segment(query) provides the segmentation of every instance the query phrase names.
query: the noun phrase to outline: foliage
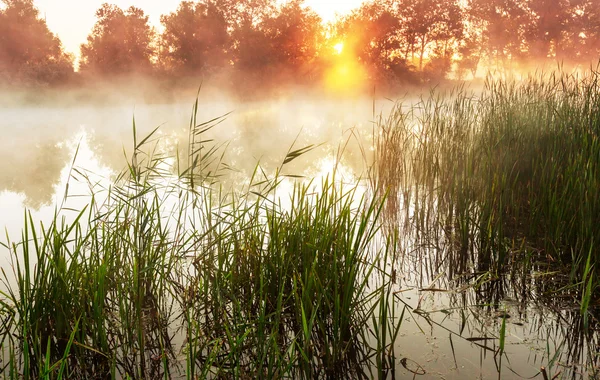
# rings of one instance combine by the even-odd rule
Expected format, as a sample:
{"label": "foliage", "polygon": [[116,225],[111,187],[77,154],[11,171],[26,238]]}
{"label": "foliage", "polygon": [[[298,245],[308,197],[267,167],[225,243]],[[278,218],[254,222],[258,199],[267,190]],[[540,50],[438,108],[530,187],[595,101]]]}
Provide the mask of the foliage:
{"label": "foliage", "polygon": [[80,70],[103,76],[127,74],[135,72],[148,73],[152,67],[152,60],[156,50],[153,44],[154,32],[148,22],[148,18],[141,9],[132,6],[125,11],[115,5],[104,4],[96,13],[98,19],[86,43],[81,46],[81,57]]}
{"label": "foliage", "polygon": [[303,6],[302,1],[294,0],[286,3],[277,8],[268,3],[264,4],[261,12],[257,12],[257,7],[250,7],[242,8],[238,22],[232,33],[234,44],[232,52],[232,60],[238,83],[249,79],[248,85],[255,86],[267,83],[274,85],[281,83],[311,83],[318,77],[314,74],[318,69],[319,63],[317,59],[324,38],[321,20],[312,10]]}
{"label": "foliage", "polygon": [[[231,88],[243,92],[279,88],[283,84],[327,84],[332,70],[340,69],[342,57],[357,72],[366,74],[358,87],[396,89],[405,83],[438,82],[452,76],[461,78],[480,76],[483,69],[504,74],[559,62],[569,68],[590,64],[600,53],[600,0],[408,0],[366,1],[360,7],[326,25],[314,11],[301,0],[278,2],[274,0],[186,0],[172,13],[160,16],[164,31],[157,35],[142,10],[133,6],[124,10],[115,5],[103,4],[96,14],[97,22],[81,49],[80,69],[84,75],[105,78],[132,74],[153,75],[160,73],[160,78],[186,79],[190,77],[214,78]],[[64,81],[72,72],[72,58],[63,52],[59,41],[48,29],[31,0],[3,0],[7,8],[0,10],[0,74],[5,80],[26,80],[36,83],[54,84]],[[333,46],[340,43],[345,46],[343,56],[335,56]]]}
{"label": "foliage", "polygon": [[412,68],[405,57],[399,57],[394,53],[404,48],[403,41],[397,37],[400,26],[400,21],[397,15],[386,5],[376,2],[372,2],[364,5],[339,22],[336,31],[340,39],[345,40],[349,50],[356,54],[361,63],[366,67],[372,81],[379,85],[384,85],[388,82],[405,81],[410,80]]}
{"label": "foliage", "polygon": [[414,217],[403,222],[426,238],[433,230],[443,234],[461,256],[472,259],[472,266],[484,271],[501,272],[508,269],[528,251],[539,253],[535,260],[552,262],[551,268],[568,269],[573,284],[595,287],[589,283],[600,259],[596,249],[600,223],[600,198],[592,195],[600,185],[600,145],[598,140],[600,99],[599,72],[593,71],[581,77],[563,73],[541,74],[519,82],[488,79],[481,94],[476,96],[460,90],[450,96],[432,96],[407,109],[398,109],[382,126],[382,131],[376,154],[379,191],[390,191],[391,204],[389,213],[400,219],[404,212],[397,210],[398,204],[404,204]]}
{"label": "foliage", "polygon": [[419,60],[419,69],[423,68],[425,54],[445,57],[452,56],[454,43],[461,38],[463,33],[462,11],[457,0],[423,0],[415,1],[399,0],[394,2],[394,6],[402,22],[402,33],[411,55],[418,54]]}
{"label": "foliage", "polygon": [[183,1],[175,13],[161,16],[161,22],[165,28],[160,38],[159,62],[174,75],[186,75],[207,72],[226,66],[228,62],[228,54],[231,49],[231,39],[228,29],[229,25],[224,11],[218,2],[199,2]]}
{"label": "foliage", "polygon": [[70,79],[73,73],[73,58],[64,52],[59,39],[49,31],[45,21],[40,17],[39,12],[35,7],[32,0],[2,0],[6,7],[3,10],[0,6],[0,81],[9,81],[17,84],[21,83],[30,84],[53,85],[62,83]]}
{"label": "foliage", "polygon": [[[2,284],[7,286],[0,293],[0,351],[10,353],[8,378],[134,378],[138,379],[227,377],[232,378],[330,378],[340,373],[363,374],[375,365],[372,356],[386,352],[396,339],[372,334],[374,323],[397,324],[386,309],[375,315],[375,305],[390,297],[389,276],[376,268],[377,259],[389,247],[376,245],[382,201],[363,197],[358,186],[349,188],[331,176],[319,185],[298,181],[290,195],[290,207],[282,206],[275,195],[282,177],[257,174],[239,190],[224,191],[218,182],[222,167],[212,174],[205,171],[222,152],[203,135],[219,121],[196,124],[194,115],[191,121],[188,163],[174,162],[171,168],[163,164],[178,159],[161,153],[153,133],[138,140],[134,123],[134,152],[126,167],[106,193],[95,187],[89,205],[68,221],[65,216],[76,210],[59,209],[49,225],[37,224],[28,213],[21,240],[1,244],[10,252],[11,267],[2,268]],[[309,150],[311,146],[288,151],[279,170]]]}

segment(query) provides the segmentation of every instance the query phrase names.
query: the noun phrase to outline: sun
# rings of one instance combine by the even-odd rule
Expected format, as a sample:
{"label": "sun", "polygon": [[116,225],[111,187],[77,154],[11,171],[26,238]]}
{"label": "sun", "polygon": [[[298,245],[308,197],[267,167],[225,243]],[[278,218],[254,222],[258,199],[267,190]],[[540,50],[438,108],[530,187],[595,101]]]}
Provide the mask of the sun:
{"label": "sun", "polygon": [[325,87],[330,93],[346,95],[351,94],[357,94],[362,91],[367,80],[367,73],[364,66],[361,64],[360,60],[355,52],[352,40],[342,39],[340,35],[332,38],[328,44],[330,51],[327,62],[328,63],[323,78]]}
{"label": "sun", "polygon": [[341,58],[326,70],[324,79],[326,87],[330,92],[342,94],[358,93],[362,91],[366,80],[366,73],[364,67],[356,60],[350,57],[348,58]]}
{"label": "sun", "polygon": [[336,44],[333,48],[336,53],[336,54],[341,55],[344,49],[344,43],[342,42],[340,42]]}

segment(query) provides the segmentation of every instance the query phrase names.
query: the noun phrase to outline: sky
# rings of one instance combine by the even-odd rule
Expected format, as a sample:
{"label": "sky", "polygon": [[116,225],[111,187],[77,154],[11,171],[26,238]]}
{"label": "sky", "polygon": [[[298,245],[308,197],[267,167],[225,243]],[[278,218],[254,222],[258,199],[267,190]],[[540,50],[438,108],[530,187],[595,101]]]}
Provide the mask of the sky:
{"label": "sky", "polygon": [[[45,17],[50,30],[59,36],[66,51],[78,57],[80,45],[85,42],[87,37],[96,21],[94,12],[105,2],[115,4],[125,9],[132,5],[143,9],[150,18],[150,23],[160,31],[160,15],[175,11],[181,0],[35,0],[34,2],[39,9],[42,17]],[[364,0],[337,0],[333,1],[315,0],[305,0],[305,4],[311,7],[326,21],[332,21],[337,13],[344,14],[359,6]]]}

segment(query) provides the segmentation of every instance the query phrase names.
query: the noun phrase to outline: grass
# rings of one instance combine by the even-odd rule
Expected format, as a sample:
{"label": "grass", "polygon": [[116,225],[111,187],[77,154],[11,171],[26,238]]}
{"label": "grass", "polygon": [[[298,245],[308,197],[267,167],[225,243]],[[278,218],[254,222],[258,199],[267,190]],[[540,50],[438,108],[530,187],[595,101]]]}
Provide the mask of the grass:
{"label": "grass", "polygon": [[[371,182],[377,193],[388,195],[382,214],[386,232],[399,235],[396,256],[418,256],[431,265],[424,270],[431,274],[444,273],[459,286],[468,285],[476,290],[487,283],[502,289],[506,278],[514,283],[507,289],[515,292],[521,289],[527,300],[544,304],[576,324],[563,353],[570,362],[586,362],[590,376],[597,376],[597,323],[600,256],[596,247],[600,230],[600,197],[596,196],[600,185],[600,71],[592,70],[584,74],[572,75],[561,72],[534,74],[522,81],[488,79],[482,91],[474,93],[461,86],[446,94],[432,91],[430,95],[408,105],[399,104],[389,116],[378,121],[378,133],[375,137],[375,157]],[[479,302],[498,305],[506,294],[500,294],[499,298],[484,296]],[[505,321],[503,319],[500,336],[501,358],[504,350]],[[556,364],[548,358],[549,368]]]}
{"label": "grass", "polygon": [[[432,286],[446,274],[459,286],[470,285],[478,304],[492,310],[502,303],[508,278],[521,283],[513,287],[539,294],[569,296],[578,303],[568,314],[557,306],[557,316],[567,314],[577,325],[566,356],[583,361],[582,345],[593,347],[597,305],[598,271],[597,237],[600,233],[600,165],[600,74],[593,71],[582,78],[559,73],[535,76],[520,82],[489,80],[477,97],[460,87],[448,95],[434,93],[409,107],[398,105],[387,119],[381,118],[373,146],[375,159],[368,180],[348,186],[337,179],[335,172],[319,182],[284,175],[286,166],[315,147],[291,148],[273,175],[257,166],[249,180],[235,190],[226,190],[220,179],[229,168],[223,161],[223,148],[205,136],[223,117],[203,123],[197,121],[198,102],[194,106],[189,131],[189,142],[172,157],[164,153],[156,130],[141,138],[133,121],[133,149],[124,171],[104,190],[94,188],[87,208],[72,211],[62,204],[49,224],[39,224],[27,213],[21,238],[3,243],[12,260],[11,268],[2,268],[3,286],[0,296],[0,339],[3,375],[7,379],[116,378],[334,378],[342,373],[355,378],[385,378],[406,367],[426,370],[407,357],[399,358],[398,338],[408,306],[395,291],[402,255],[420,255],[421,278],[436,279],[424,290],[445,291]],[[505,314],[499,327],[500,375],[509,320]],[[418,307],[412,311],[439,328],[445,329]],[[282,180],[293,180],[292,191],[284,195],[279,190]],[[451,337],[464,339],[465,307],[461,332],[447,330]],[[560,355],[548,357],[550,369]],[[85,180],[85,172],[72,169]]]}
{"label": "grass", "polygon": [[[10,359],[3,361],[5,378],[137,378],[305,378],[332,377],[341,372],[367,378],[376,364],[374,360],[393,346],[392,337],[372,334],[372,323],[387,325],[388,310],[376,307],[390,297],[389,276],[375,265],[388,246],[378,247],[376,240],[383,201],[364,197],[360,186],[344,186],[332,176],[319,183],[297,181],[285,207],[276,192],[282,176],[269,177],[258,169],[241,191],[225,191],[217,182],[222,169],[220,149],[203,136],[222,119],[199,124],[192,118],[187,160],[181,161],[163,154],[155,131],[140,139],[133,121],[134,148],[126,169],[105,192],[94,190],[89,205],[70,218],[63,217],[73,210],[59,209],[48,225],[37,224],[28,212],[21,240],[3,244],[11,256],[12,268],[3,268],[5,291],[1,294],[2,350]],[[282,168],[312,148],[291,149],[283,160]]]}
{"label": "grass", "polygon": [[423,243],[445,239],[451,246],[451,255],[463,272],[471,270],[498,274],[517,270],[521,263],[544,264],[569,275],[571,283],[582,285],[582,313],[597,286],[596,265],[600,259],[595,248],[597,238],[600,234],[600,198],[595,195],[600,183],[600,72],[592,71],[580,77],[559,72],[534,75],[522,82],[488,79],[482,92],[476,96],[460,87],[448,95],[434,94],[408,107],[398,106],[388,119],[381,121],[376,146],[375,178],[380,192],[390,191],[393,203],[386,205],[385,215],[399,225],[406,224]]}

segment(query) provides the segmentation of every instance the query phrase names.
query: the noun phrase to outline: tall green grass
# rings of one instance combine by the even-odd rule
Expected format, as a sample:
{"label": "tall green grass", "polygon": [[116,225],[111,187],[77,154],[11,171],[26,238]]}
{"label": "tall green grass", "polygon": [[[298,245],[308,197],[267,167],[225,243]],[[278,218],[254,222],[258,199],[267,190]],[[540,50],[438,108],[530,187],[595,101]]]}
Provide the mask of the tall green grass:
{"label": "tall green grass", "polygon": [[374,177],[380,192],[389,191],[394,203],[388,204],[384,215],[413,231],[418,244],[424,247],[436,246],[449,253],[447,259],[453,263],[451,270],[458,274],[472,272],[510,273],[522,270],[522,264],[556,270],[570,278],[570,283],[581,287],[582,295],[581,313],[587,312],[589,301],[598,285],[597,272],[600,257],[596,248],[600,229],[600,198],[597,193],[600,186],[600,72],[592,71],[584,75],[571,75],[560,72],[533,75],[526,80],[516,81],[488,79],[482,92],[475,94],[461,87],[448,94],[435,93],[407,107],[398,106],[389,118],[381,121],[377,138]]}
{"label": "tall green grass", "polygon": [[[398,257],[404,251],[420,251],[425,257],[420,267],[438,280],[441,264],[451,277],[471,278],[483,304],[497,304],[504,296],[493,283],[504,273],[526,276],[536,270],[551,273],[556,285],[540,281],[534,290],[557,292],[565,289],[576,294],[579,331],[597,325],[594,316],[598,279],[597,237],[600,232],[600,141],[600,73],[593,72],[580,78],[559,73],[535,76],[520,82],[488,80],[482,93],[475,96],[461,87],[446,96],[433,93],[411,107],[398,106],[387,119],[380,120],[368,192],[363,183],[346,186],[333,174],[319,182],[295,180],[289,195],[280,192],[285,166],[313,148],[291,148],[274,174],[265,173],[258,164],[250,179],[236,189],[225,189],[220,179],[226,169],[222,148],[205,136],[222,118],[198,123],[196,102],[190,124],[188,141],[173,158],[165,154],[155,130],[141,139],[133,122],[133,147],[125,169],[104,192],[94,190],[87,207],[76,211],[60,205],[53,219],[42,225],[27,212],[21,238],[8,237],[2,247],[9,252],[12,265],[2,269],[3,284],[0,295],[0,337],[2,374],[8,379],[113,378],[335,378],[341,376],[363,378],[394,376],[398,364],[395,345],[405,313],[394,304],[399,296],[394,292]],[[484,295],[487,283],[499,294]],[[507,331],[504,319],[500,336]]]}
{"label": "tall green grass", "polygon": [[[164,155],[154,131],[141,139],[133,122],[134,147],[125,170],[104,193],[94,193],[88,206],[69,218],[63,216],[74,211],[60,208],[48,225],[37,224],[28,212],[21,239],[3,244],[11,256],[12,268],[3,268],[4,290],[0,295],[1,340],[7,364],[2,373],[8,378],[137,378],[303,378],[334,377],[342,373],[365,378],[378,363],[372,358],[390,349],[398,330],[392,337],[373,334],[373,323],[387,326],[388,308],[375,308],[390,296],[388,275],[375,265],[389,245],[378,246],[376,240],[383,201],[363,196],[361,186],[343,186],[333,175],[320,183],[296,181],[285,206],[276,190],[283,178],[278,172],[272,178],[258,169],[243,189],[224,191],[218,179],[223,167],[219,148],[203,136],[222,119],[198,124],[193,116],[186,161]],[[282,167],[311,148],[291,150],[282,160]],[[371,282],[375,275],[382,281]]]}

